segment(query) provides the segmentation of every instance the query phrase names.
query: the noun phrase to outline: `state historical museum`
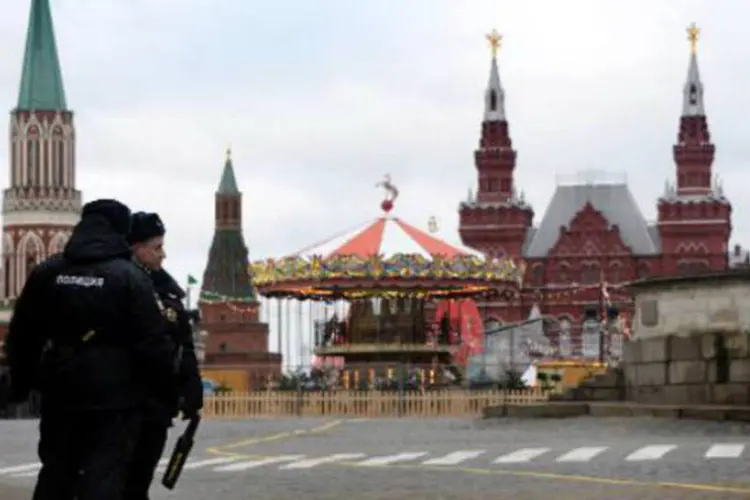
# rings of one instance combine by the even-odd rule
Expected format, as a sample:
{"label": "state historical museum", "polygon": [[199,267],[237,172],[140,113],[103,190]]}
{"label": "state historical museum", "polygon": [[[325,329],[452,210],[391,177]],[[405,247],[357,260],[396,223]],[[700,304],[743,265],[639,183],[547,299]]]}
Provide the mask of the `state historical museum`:
{"label": "state historical museum", "polygon": [[633,309],[626,288],[629,281],[650,276],[686,274],[725,270],[728,265],[728,244],[731,232],[731,204],[713,178],[714,145],[711,141],[704,105],[704,88],[700,77],[696,51],[698,29],[691,25],[687,33],[692,48],[682,94],[682,110],[673,151],[675,172],[667,182],[663,196],[656,201],[658,218],[654,224],[646,221],[625,181],[598,182],[594,181],[559,184],[543,216],[537,225],[533,225],[534,211],[519,193],[514,178],[517,152],[513,148],[504,106],[505,96],[499,75],[496,54],[500,39],[496,32],[489,37],[493,51],[479,146],[474,155],[478,178],[477,191],[460,204],[460,233],[463,243],[492,256],[518,257],[527,263],[524,291],[515,302],[486,304],[489,320],[501,324],[525,320],[533,306],[537,305],[543,315],[558,319],[561,330],[575,328],[606,303],[613,305],[626,315]]}

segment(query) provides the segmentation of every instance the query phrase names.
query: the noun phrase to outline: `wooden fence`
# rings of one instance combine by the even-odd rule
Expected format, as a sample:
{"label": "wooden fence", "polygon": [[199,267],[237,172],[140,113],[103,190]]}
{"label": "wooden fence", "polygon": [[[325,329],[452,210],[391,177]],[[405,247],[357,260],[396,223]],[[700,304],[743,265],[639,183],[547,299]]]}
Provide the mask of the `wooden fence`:
{"label": "wooden fence", "polygon": [[380,417],[478,417],[484,407],[505,404],[530,404],[547,400],[550,393],[539,389],[489,391],[485,390],[451,390],[395,392],[365,391],[295,392],[268,391],[245,393],[229,393],[207,397],[204,406],[203,417],[210,418],[291,417],[313,417],[330,416],[375,418]]}

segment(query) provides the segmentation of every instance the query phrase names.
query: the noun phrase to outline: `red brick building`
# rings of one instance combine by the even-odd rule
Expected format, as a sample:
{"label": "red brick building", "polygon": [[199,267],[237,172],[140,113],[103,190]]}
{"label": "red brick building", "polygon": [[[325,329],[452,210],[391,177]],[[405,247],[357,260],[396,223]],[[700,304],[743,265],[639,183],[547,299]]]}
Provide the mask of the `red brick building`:
{"label": "red brick building", "polygon": [[658,219],[654,224],[646,221],[625,181],[563,183],[558,185],[545,213],[535,225],[533,208],[526,202],[515,181],[516,158],[504,105],[505,94],[500,80],[496,56],[492,57],[479,145],[475,153],[478,182],[477,191],[460,205],[460,234],[464,243],[492,256],[507,255],[525,260],[528,266],[524,293],[515,303],[487,303],[490,320],[505,323],[526,319],[533,304],[539,304],[542,313],[558,319],[568,328],[582,323],[585,309],[601,308],[601,281],[609,284],[608,291],[621,310],[627,311],[630,305],[624,286],[628,281],[647,276],[683,274],[725,270],[728,265],[728,244],[731,232],[731,205],[714,179],[713,166],[715,147],[711,140],[704,104],[703,85],[699,74],[697,56],[693,49],[689,58],[676,142],[673,146],[674,167],[664,166],[664,175],[672,168],[663,196],[656,200]]}

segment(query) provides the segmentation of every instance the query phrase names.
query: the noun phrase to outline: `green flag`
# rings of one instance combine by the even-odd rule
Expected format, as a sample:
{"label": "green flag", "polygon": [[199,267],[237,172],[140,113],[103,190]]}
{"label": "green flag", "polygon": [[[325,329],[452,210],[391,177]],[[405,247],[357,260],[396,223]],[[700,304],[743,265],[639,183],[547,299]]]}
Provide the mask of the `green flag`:
{"label": "green flag", "polygon": [[198,281],[193,275],[189,274],[188,273],[187,280],[187,284],[190,285],[195,285],[199,282]]}

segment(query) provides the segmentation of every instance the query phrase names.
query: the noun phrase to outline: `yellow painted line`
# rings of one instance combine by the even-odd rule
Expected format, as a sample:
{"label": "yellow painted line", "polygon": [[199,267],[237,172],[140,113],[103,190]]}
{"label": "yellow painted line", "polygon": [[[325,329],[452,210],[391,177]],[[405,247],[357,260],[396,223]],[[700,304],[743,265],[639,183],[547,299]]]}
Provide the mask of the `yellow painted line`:
{"label": "yellow painted line", "polygon": [[[611,478],[591,476],[530,471],[480,468],[392,464],[377,467],[384,469],[428,470],[444,472],[449,470],[474,475],[500,475],[514,477],[540,479],[617,486],[623,486],[653,488],[666,488],[729,494],[736,495],[750,495],[750,486],[744,487],[694,483],[657,481],[651,482],[620,478]],[[270,457],[264,455],[230,452],[214,449],[207,450],[216,455],[236,457],[237,459],[254,460]],[[334,462],[330,465],[359,468],[361,467],[355,462],[345,462]]]}
{"label": "yellow painted line", "polygon": [[225,455],[227,450],[250,446],[263,443],[276,441],[300,436],[310,434],[315,434],[325,432],[339,426],[343,420],[335,420],[313,428],[293,430],[265,436],[249,438],[244,438],[215,447],[207,448],[206,451],[210,453]]}

